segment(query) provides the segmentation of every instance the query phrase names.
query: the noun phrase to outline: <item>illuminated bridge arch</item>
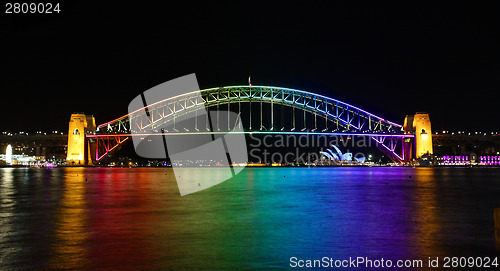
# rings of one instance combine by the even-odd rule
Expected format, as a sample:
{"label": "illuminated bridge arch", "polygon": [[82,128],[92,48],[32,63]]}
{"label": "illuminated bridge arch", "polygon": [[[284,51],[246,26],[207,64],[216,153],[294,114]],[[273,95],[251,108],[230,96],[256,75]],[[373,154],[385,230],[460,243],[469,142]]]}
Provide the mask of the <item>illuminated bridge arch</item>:
{"label": "illuminated bridge arch", "polygon": [[[276,87],[256,86],[232,86],[207,89],[188,93],[160,101],[148,106],[147,110],[141,109],[117,119],[98,126],[98,133],[124,133],[134,131],[139,132],[151,126],[163,124],[181,116],[203,108],[226,104],[234,104],[246,102],[261,102],[276,105],[282,105],[295,108],[329,120],[342,127],[344,131],[355,132],[401,133],[401,125],[394,123],[346,103],[324,96],[300,90]],[[273,115],[269,115],[272,121],[268,130],[275,130]],[[251,126],[244,129],[252,130]],[[257,129],[262,130],[263,126]]]}
{"label": "illuminated bridge arch", "polygon": [[[345,134],[371,136],[394,161],[404,161],[403,138],[412,136],[403,134],[401,125],[384,119],[359,108],[335,99],[306,91],[279,87],[259,86],[228,86],[201,90],[183,94],[160,101],[116,119],[98,126],[96,134],[87,136],[101,139],[104,150],[102,156],[96,155],[96,161],[100,159],[115,147],[123,142],[131,134],[149,133],[166,124],[174,124],[173,129],[165,132],[170,134],[183,133],[208,133],[227,132],[232,130],[228,122],[227,127],[219,127],[219,117],[212,121],[218,124],[213,130],[201,125],[196,121],[188,127],[175,127],[176,119],[188,114],[204,109],[219,108],[237,113],[242,120],[244,133],[270,133]],[[286,123],[277,121],[276,116],[281,111],[282,121],[284,113],[283,108],[288,108]],[[264,106],[267,111],[263,114]]]}

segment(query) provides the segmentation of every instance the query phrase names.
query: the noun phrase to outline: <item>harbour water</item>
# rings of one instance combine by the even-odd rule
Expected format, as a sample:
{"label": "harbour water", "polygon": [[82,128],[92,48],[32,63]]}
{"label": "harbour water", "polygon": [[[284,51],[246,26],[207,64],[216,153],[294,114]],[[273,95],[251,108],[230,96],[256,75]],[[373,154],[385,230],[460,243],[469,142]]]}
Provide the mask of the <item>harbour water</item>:
{"label": "harbour water", "polygon": [[[485,256],[500,257],[495,245],[493,209],[500,206],[500,168],[410,168],[406,167],[340,168],[247,168],[235,177],[214,187],[186,196],[180,196],[171,168],[59,168],[45,169],[23,168],[0,168],[0,270],[76,270],[87,269],[96,270],[286,270],[291,268],[290,258],[305,259],[364,257],[398,260],[421,259],[427,262],[428,257],[463,256]],[[217,170],[193,169],[193,174],[217,174]]]}

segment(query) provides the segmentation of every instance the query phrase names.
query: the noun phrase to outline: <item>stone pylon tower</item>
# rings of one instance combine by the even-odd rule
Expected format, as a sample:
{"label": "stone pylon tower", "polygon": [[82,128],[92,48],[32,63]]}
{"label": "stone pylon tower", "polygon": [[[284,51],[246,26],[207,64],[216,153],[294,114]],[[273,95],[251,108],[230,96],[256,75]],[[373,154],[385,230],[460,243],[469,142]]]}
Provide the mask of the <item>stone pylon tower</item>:
{"label": "stone pylon tower", "polygon": [[411,150],[411,157],[417,159],[421,157],[425,154],[433,154],[432,137],[431,124],[429,114],[425,113],[417,113],[414,115],[407,115],[404,122],[404,133],[414,134],[415,138]]}
{"label": "stone pylon tower", "polygon": [[71,165],[87,165],[91,163],[89,148],[89,145],[85,137],[86,134],[91,133],[95,133],[96,129],[95,120],[92,115],[86,115],[83,113],[75,113],[71,115],[69,124],[68,139],[67,158],[67,162]]}

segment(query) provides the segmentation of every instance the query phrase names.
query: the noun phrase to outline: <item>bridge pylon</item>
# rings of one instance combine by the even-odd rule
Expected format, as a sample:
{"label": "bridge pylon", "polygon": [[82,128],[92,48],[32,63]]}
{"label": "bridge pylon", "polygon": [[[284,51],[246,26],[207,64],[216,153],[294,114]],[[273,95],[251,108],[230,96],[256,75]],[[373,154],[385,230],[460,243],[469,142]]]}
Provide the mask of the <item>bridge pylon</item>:
{"label": "bridge pylon", "polygon": [[86,115],[83,113],[72,113],[69,123],[68,140],[67,156],[66,161],[71,165],[79,166],[88,165],[92,165],[92,160],[90,154],[92,153],[90,150],[91,145],[89,143],[85,135],[89,133],[95,133],[96,129],[95,118],[91,115]]}
{"label": "bridge pylon", "polygon": [[405,119],[403,127],[405,134],[411,134],[415,135],[412,142],[409,138],[405,145],[405,152],[409,154],[408,157],[410,159],[417,159],[421,158],[424,154],[433,154],[432,137],[431,123],[430,121],[429,114],[420,112],[415,113],[417,114],[411,115],[407,115]]}

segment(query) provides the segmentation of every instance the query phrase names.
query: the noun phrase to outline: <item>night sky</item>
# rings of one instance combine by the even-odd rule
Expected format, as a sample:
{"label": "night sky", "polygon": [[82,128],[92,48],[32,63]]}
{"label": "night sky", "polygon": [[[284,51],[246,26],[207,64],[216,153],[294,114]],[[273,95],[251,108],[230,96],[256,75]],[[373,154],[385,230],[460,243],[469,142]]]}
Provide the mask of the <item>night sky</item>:
{"label": "night sky", "polygon": [[402,125],[405,115],[417,112],[429,112],[434,130],[500,131],[499,111],[500,63],[500,6],[497,1],[461,4],[456,1],[435,3],[418,1],[401,3],[382,1],[359,2],[329,1],[276,2],[234,1],[224,3],[184,1],[182,5],[152,5],[140,1],[119,5],[73,1],[61,1],[61,14],[29,15],[4,14],[0,20],[1,42],[1,68],[0,85],[2,101],[0,131],[66,130],[71,112],[83,112],[94,115],[99,124],[126,114],[129,102],[142,92],[158,84],[189,73],[196,73],[201,88],[246,84],[250,74],[253,84],[294,88],[318,93],[349,103]]}

